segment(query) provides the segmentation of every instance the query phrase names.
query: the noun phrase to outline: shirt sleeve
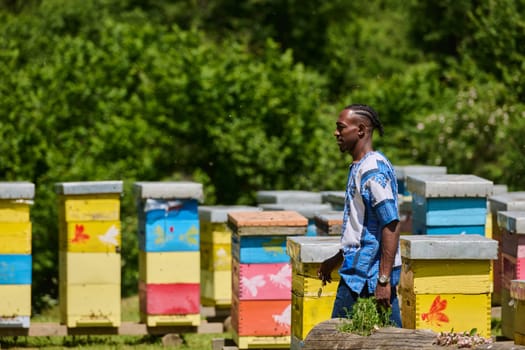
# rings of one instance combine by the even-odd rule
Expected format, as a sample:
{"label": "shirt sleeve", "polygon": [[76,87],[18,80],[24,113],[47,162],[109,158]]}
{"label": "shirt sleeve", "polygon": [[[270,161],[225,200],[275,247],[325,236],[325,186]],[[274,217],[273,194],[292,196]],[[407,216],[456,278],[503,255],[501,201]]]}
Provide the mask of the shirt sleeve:
{"label": "shirt sleeve", "polygon": [[381,228],[396,220],[399,220],[399,217],[397,201],[397,194],[394,194],[390,178],[383,173],[378,172],[369,179],[368,187],[370,192],[371,206],[375,213],[378,221]]}

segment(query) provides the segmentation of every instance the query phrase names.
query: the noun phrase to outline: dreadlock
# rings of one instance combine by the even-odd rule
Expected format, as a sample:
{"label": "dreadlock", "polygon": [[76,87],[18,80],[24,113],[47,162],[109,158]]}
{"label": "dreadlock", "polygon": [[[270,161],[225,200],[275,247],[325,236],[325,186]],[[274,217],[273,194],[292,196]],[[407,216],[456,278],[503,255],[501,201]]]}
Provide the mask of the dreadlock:
{"label": "dreadlock", "polygon": [[351,104],[343,109],[348,109],[359,115],[367,117],[372,123],[374,129],[378,129],[379,135],[383,137],[384,131],[383,126],[380,120],[376,111],[371,107],[367,105],[361,104]]}

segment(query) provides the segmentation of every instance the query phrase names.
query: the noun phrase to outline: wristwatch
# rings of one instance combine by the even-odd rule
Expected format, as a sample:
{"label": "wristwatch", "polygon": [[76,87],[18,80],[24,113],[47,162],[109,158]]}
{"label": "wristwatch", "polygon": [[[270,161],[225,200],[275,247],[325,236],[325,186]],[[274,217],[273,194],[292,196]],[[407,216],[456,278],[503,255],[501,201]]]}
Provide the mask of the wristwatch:
{"label": "wristwatch", "polygon": [[390,281],[390,277],[386,275],[380,275],[378,278],[378,283],[382,285],[385,285],[389,283]]}

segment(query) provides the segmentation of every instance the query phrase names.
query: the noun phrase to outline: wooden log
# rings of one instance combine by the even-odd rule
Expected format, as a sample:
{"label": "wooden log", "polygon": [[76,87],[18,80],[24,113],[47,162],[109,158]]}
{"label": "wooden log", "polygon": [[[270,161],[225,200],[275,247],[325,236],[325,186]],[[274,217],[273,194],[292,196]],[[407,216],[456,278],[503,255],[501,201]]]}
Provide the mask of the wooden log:
{"label": "wooden log", "polygon": [[[304,343],[303,350],[331,350],[335,349],[342,350],[376,350],[385,349],[408,350],[439,350],[454,349],[458,348],[454,346],[441,346],[433,344],[439,334],[430,330],[419,330],[388,327],[379,329],[369,336],[362,336],[347,332],[340,331],[339,328],[345,321],[344,319],[331,319],[316,325],[305,338]],[[472,348],[479,350],[525,350],[525,346],[517,345],[510,341],[505,342],[496,342],[489,344],[478,345]]]}

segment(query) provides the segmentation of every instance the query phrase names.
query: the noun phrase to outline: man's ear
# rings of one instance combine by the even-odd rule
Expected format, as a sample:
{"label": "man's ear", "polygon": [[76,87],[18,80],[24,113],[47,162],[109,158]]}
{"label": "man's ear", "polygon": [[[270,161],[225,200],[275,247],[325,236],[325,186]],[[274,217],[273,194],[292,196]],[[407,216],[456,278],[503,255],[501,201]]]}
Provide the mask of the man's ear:
{"label": "man's ear", "polygon": [[360,137],[364,137],[366,133],[367,127],[362,123],[360,123],[358,128],[359,128],[358,132],[358,136]]}

